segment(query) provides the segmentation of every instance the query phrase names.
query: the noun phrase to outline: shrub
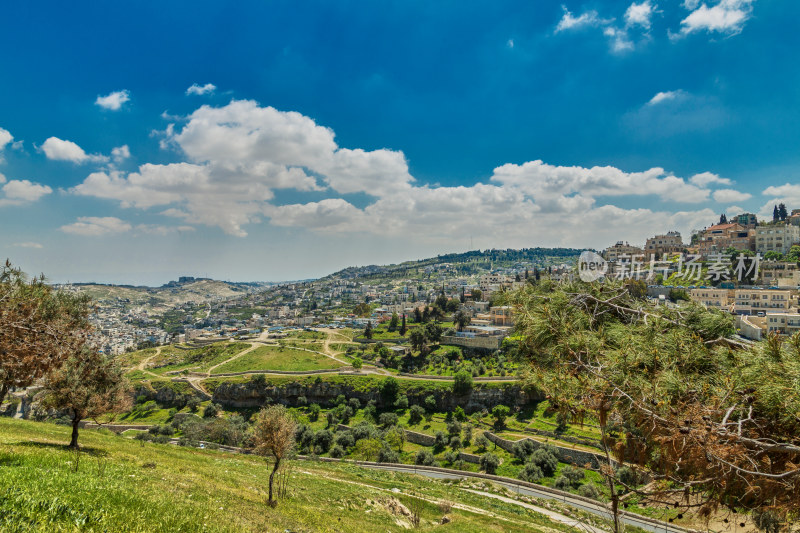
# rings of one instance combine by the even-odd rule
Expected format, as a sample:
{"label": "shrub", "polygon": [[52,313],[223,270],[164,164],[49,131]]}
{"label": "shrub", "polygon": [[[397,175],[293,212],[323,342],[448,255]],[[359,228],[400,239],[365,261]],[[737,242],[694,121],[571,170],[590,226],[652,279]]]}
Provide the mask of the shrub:
{"label": "shrub", "polygon": [[397,400],[399,391],[399,384],[396,378],[389,376],[383,380],[380,386],[380,393],[386,405],[394,405]]}
{"label": "shrub", "polygon": [[480,458],[480,468],[488,474],[494,474],[496,471],[500,463],[500,460],[498,456],[492,453],[484,453]]}
{"label": "shrub", "polygon": [[556,419],[557,425],[554,431],[555,433],[560,434],[566,432],[568,428],[567,421],[567,417],[564,413],[558,412],[556,415]]}
{"label": "shrub", "polygon": [[447,411],[445,415],[445,422],[448,423],[449,423],[453,421],[453,412],[451,411]]}
{"label": "shrub", "polygon": [[347,449],[355,445],[355,439],[351,431],[345,431],[336,434],[335,441],[336,445],[341,447]]}
{"label": "shrub", "polygon": [[566,465],[561,471],[560,477],[565,477],[573,488],[576,488],[581,485],[585,477],[585,472],[581,469],[577,467],[570,465]]}
{"label": "shrub", "polygon": [[378,421],[381,426],[385,428],[395,426],[398,424],[399,420],[398,415],[394,413],[382,413],[380,416]]}
{"label": "shrub", "polygon": [[317,403],[313,403],[309,406],[308,411],[310,421],[314,421],[318,420],[320,414],[321,408]]}
{"label": "shrub", "polygon": [[409,411],[409,425],[415,425],[421,422],[425,413],[425,409],[418,405],[412,405]]}
{"label": "shrub", "polygon": [[479,450],[481,450],[485,451],[488,447],[490,445],[490,441],[488,439],[484,434],[481,434],[476,438],[475,443]]}
{"label": "shrub", "polygon": [[468,394],[471,390],[473,385],[473,378],[471,374],[465,370],[463,370],[456,373],[454,377],[453,388],[453,392],[458,395]]}
{"label": "shrub", "polygon": [[496,405],[492,411],[492,415],[495,420],[495,426],[499,428],[505,427],[505,422],[510,413],[510,407],[503,405]]}
{"label": "shrub", "polygon": [[456,435],[460,435],[462,430],[462,426],[460,422],[456,421],[452,421],[447,424],[447,431],[450,436]]}
{"label": "shrub", "polygon": [[383,446],[380,450],[377,457],[377,462],[382,463],[400,463],[399,454],[388,446]]}
{"label": "shrub", "polygon": [[374,438],[377,434],[377,430],[373,425],[366,421],[362,421],[352,427],[351,431],[353,435],[355,441],[366,439]]}
{"label": "shrub", "polygon": [[434,449],[437,453],[441,451],[446,447],[447,443],[447,439],[444,433],[440,431],[436,431],[434,437],[435,441],[434,442]]}
{"label": "shrub", "polygon": [[468,424],[464,426],[464,430],[463,445],[466,447],[470,445],[472,438],[472,426]]}
{"label": "shrub", "polygon": [[568,491],[571,487],[570,480],[566,477],[562,475],[556,478],[553,485],[556,489],[564,491]]}
{"label": "shrub", "polygon": [[424,400],[424,405],[425,409],[431,412],[435,411],[437,406],[436,400],[434,396],[432,395],[428,395]]}
{"label": "shrub", "polygon": [[334,402],[337,406],[343,405],[347,402],[346,398],[343,394],[339,394],[336,398]]}
{"label": "shrub", "polygon": [[456,462],[458,460],[459,456],[455,451],[449,451],[445,453],[443,457],[446,462],[452,464]]}
{"label": "shrub", "polygon": [[524,439],[516,442],[512,447],[511,453],[521,462],[524,464],[535,450],[536,446],[533,441],[528,439]]}
{"label": "shrub", "polygon": [[186,404],[190,411],[194,413],[198,410],[200,403],[199,399],[195,397],[193,397],[188,400]]}
{"label": "shrub", "polygon": [[216,418],[219,413],[220,409],[216,404],[211,403],[204,408],[203,414],[203,418]]}
{"label": "shrub", "polygon": [[617,476],[622,483],[626,485],[631,487],[635,487],[641,483],[640,478],[636,471],[626,465],[617,469]]}
{"label": "shrub", "polygon": [[600,499],[600,491],[594,483],[590,482],[580,486],[578,490],[578,494],[584,497],[596,500]]}
{"label": "shrub", "polygon": [[517,477],[522,480],[535,483],[542,479],[544,475],[542,471],[538,466],[531,462],[527,462]]}
{"label": "shrub", "polygon": [[338,443],[331,448],[329,453],[330,457],[335,458],[340,458],[344,456],[345,454],[345,449],[341,446]]}
{"label": "shrub", "polygon": [[256,374],[251,377],[250,382],[259,385],[265,385],[266,383],[266,376],[263,374]]}
{"label": "shrub", "polygon": [[299,396],[297,399],[297,406],[301,407],[305,407],[308,405],[308,401],[306,397],[304,396]]}
{"label": "shrub", "polygon": [[348,408],[349,406],[351,410],[352,408],[353,413],[357,412],[361,407],[361,403],[359,399],[357,398],[350,398],[348,401]]}
{"label": "shrub", "polygon": [[558,466],[558,459],[547,449],[542,447],[535,450],[531,455],[529,461],[538,466],[546,477],[552,476],[555,472]]}
{"label": "shrub", "polygon": [[462,422],[466,420],[467,418],[466,414],[463,408],[459,406],[458,405],[454,411],[454,418],[458,421]]}
{"label": "shrub", "polygon": [[425,466],[432,466],[436,464],[436,461],[434,456],[430,451],[426,450],[422,450],[416,453],[415,460],[415,464]]}
{"label": "shrub", "polygon": [[409,403],[408,399],[406,395],[400,395],[395,403],[395,407],[396,407],[403,410],[407,409],[409,405]]}
{"label": "shrub", "polygon": [[327,452],[330,448],[333,442],[333,434],[330,430],[322,429],[314,433],[313,443],[322,453]]}
{"label": "shrub", "polygon": [[377,419],[377,409],[373,402],[371,402],[363,409],[364,417],[368,419],[375,420]]}

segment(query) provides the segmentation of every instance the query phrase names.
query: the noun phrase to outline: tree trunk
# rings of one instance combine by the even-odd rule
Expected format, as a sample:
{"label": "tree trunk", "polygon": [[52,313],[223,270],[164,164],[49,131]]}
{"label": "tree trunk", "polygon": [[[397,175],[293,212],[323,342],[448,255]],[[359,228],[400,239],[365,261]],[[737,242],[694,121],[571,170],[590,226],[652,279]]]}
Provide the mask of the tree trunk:
{"label": "tree trunk", "polygon": [[4,399],[9,389],[9,386],[5,383],[3,383],[0,387],[0,403],[1,405],[4,400]]}
{"label": "tree trunk", "polygon": [[270,505],[274,507],[276,503],[273,499],[273,483],[275,474],[278,469],[280,465],[281,459],[278,457],[276,457],[274,466],[269,478],[269,491],[268,500]]}
{"label": "tree trunk", "polygon": [[71,441],[69,447],[74,449],[78,447],[78,443],[79,425],[82,419],[75,417],[72,422],[72,430]]}
{"label": "tree trunk", "polygon": [[[608,472],[603,474],[609,487],[611,504],[611,509],[613,520],[613,529],[614,533],[622,533],[624,530],[624,523],[621,522],[619,511],[619,496],[616,491],[615,480],[613,473],[613,465],[607,443],[606,438],[606,424],[600,423],[601,435],[601,441],[607,464]],[[603,473],[603,467],[601,464],[601,473]]]}

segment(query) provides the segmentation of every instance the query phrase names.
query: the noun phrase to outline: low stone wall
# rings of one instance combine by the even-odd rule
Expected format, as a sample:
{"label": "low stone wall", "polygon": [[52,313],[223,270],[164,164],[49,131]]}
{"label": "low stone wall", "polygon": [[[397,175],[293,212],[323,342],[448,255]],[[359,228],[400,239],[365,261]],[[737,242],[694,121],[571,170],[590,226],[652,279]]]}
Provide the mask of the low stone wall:
{"label": "low stone wall", "polygon": [[435,443],[435,437],[433,436],[405,429],[404,431],[406,438],[408,442],[420,445],[429,446],[433,446]]}
{"label": "low stone wall", "polygon": [[479,456],[472,454],[461,452],[459,454],[459,459],[466,462],[474,464],[480,464],[480,456]]}
{"label": "low stone wall", "polygon": [[[577,450],[548,443],[548,445],[553,447],[557,452],[557,458],[562,462],[582,466],[589,463],[593,468],[599,468],[601,464],[605,464],[606,460],[604,456],[600,454],[581,450]],[[502,438],[486,430],[484,433],[488,440],[505,451],[511,452],[514,444],[522,440],[529,440],[537,449],[545,444],[532,439],[521,439],[514,441]],[[618,463],[612,459],[612,464],[617,465]]]}
{"label": "low stone wall", "polygon": [[148,430],[152,425],[143,425],[131,424],[127,425],[117,424],[98,424],[91,422],[83,421],[79,423],[79,427],[89,429],[96,429],[103,428],[108,429],[116,433],[121,433],[127,430]]}
{"label": "low stone wall", "polygon": [[[212,374],[208,377],[230,377],[246,375],[259,374],[295,375],[305,376],[308,375],[322,374],[339,373],[347,372],[352,374],[356,371],[350,366],[344,366],[339,368],[302,371],[290,371],[268,370],[256,370],[237,372],[232,372]],[[206,377],[206,374],[201,374],[202,377]]]}
{"label": "low stone wall", "polygon": [[[434,380],[453,381],[454,377],[450,376],[430,375],[412,374],[400,372],[397,375],[401,377],[406,377],[416,379]],[[511,381],[516,379],[515,376],[480,376],[478,377],[473,377],[473,382],[494,381]]]}
{"label": "low stone wall", "polygon": [[523,428],[524,432],[547,437],[589,447],[601,449],[601,443],[595,440],[582,438],[566,435],[560,435],[550,431],[531,428]]}
{"label": "low stone wall", "polygon": [[441,338],[440,344],[445,344],[477,349],[492,350],[496,350],[500,348],[502,341],[502,337],[497,337],[493,336],[489,337],[469,337],[443,336]]}
{"label": "low stone wall", "polygon": [[362,337],[356,337],[352,339],[355,342],[365,344],[372,344],[380,342],[385,343],[403,344],[408,342],[408,339],[403,337],[397,338],[370,339]]}
{"label": "low stone wall", "polygon": [[[433,446],[435,443],[435,437],[430,435],[404,429],[406,441],[415,444],[426,446]],[[336,429],[339,431],[347,431],[353,428],[344,424],[338,424]]]}

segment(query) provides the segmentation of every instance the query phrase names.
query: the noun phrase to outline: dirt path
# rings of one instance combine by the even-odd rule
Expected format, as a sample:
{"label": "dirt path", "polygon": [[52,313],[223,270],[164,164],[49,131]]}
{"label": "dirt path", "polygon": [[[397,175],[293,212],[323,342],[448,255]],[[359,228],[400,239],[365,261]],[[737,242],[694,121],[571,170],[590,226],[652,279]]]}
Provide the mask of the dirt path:
{"label": "dirt path", "polygon": [[508,503],[529,509],[544,515],[552,521],[561,523],[569,526],[581,531],[586,531],[590,533],[605,533],[605,531],[579,521],[575,519],[548,509],[519,501],[506,497],[482,491],[471,489],[460,489],[462,490],[485,497],[496,499]]}
{"label": "dirt path", "polygon": [[158,356],[159,356],[162,350],[162,346],[156,347],[156,353],[146,358],[140,362],[137,366],[132,369],[136,370],[141,371],[146,374],[158,378],[162,377],[146,369],[147,364],[152,360]]}
{"label": "dirt path", "polygon": [[205,375],[211,376],[213,370],[230,362],[235,360],[244,355],[253,351],[261,346],[266,346],[269,344],[259,343],[260,344],[253,343],[249,343],[250,347],[234,355],[228,359],[220,363],[209,368]]}
{"label": "dirt path", "polygon": [[[407,497],[418,499],[437,506],[441,500],[435,499],[427,498],[419,494],[411,494],[407,492],[396,492],[396,490],[386,488],[365,483],[328,476],[326,479],[367,488],[391,494],[401,494]],[[528,526],[528,523],[502,516],[482,508],[464,504],[453,502],[452,508],[479,515],[488,517],[522,526]],[[319,475],[305,470],[301,470],[297,472],[315,477]],[[541,531],[556,531],[549,528],[539,526]],[[477,491],[468,491],[483,495],[494,496],[488,493],[481,493]],[[509,502],[522,505],[522,502],[517,502],[509,499]],[[593,530],[592,533],[604,533],[597,530]],[[572,520],[572,524],[579,524],[579,522]]]}

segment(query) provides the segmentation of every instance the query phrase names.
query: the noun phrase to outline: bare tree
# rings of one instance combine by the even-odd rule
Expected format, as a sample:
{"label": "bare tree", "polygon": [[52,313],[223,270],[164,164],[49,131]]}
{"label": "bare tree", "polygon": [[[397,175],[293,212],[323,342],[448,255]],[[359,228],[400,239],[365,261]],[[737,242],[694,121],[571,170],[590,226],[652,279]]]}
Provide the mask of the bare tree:
{"label": "bare tree", "polygon": [[89,331],[88,317],[89,309],[87,296],[76,296],[53,290],[41,277],[30,280],[19,270],[7,261],[0,269],[0,403],[12,387],[26,387],[38,380],[49,370],[60,365],[69,355],[75,353],[84,343]]}
{"label": "bare tree", "polygon": [[260,411],[257,416],[254,427],[255,453],[262,456],[271,456],[274,460],[273,469],[269,478],[269,492],[268,501],[271,506],[276,506],[277,502],[273,497],[273,484],[276,473],[280,467],[282,462],[292,451],[295,442],[296,422],[283,405],[273,405]]}
{"label": "bare tree", "polygon": [[72,433],[70,447],[77,449],[79,426],[82,421],[89,418],[96,419],[101,415],[111,412],[121,412],[131,407],[131,388],[124,376],[123,371],[115,361],[110,360],[93,348],[87,346],[71,356],[59,367],[50,371],[45,377],[42,404],[46,407],[70,410],[72,421]]}

